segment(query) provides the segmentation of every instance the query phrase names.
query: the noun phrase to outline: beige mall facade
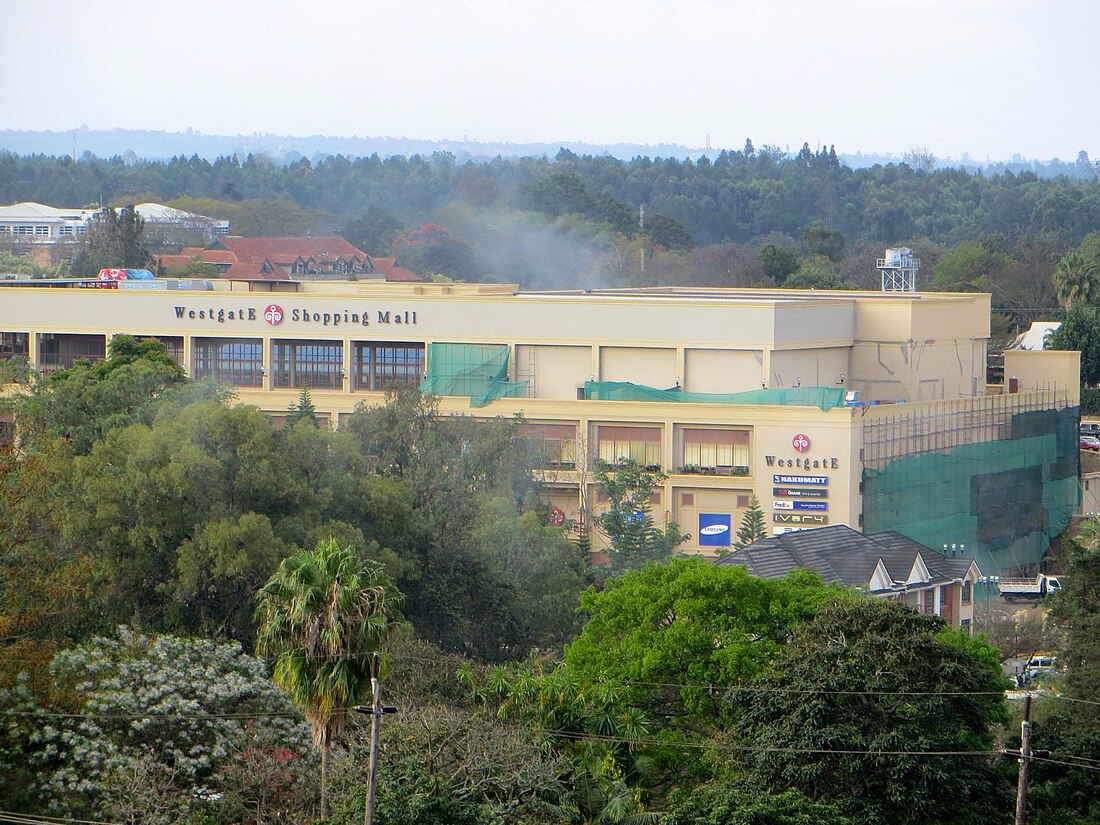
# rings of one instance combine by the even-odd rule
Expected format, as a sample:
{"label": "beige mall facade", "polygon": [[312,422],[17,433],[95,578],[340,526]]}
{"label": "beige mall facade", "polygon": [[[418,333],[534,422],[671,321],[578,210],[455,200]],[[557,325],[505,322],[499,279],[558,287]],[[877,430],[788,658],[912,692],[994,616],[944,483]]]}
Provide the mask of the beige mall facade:
{"label": "beige mall facade", "polygon": [[[675,519],[689,535],[688,552],[714,553],[735,533],[753,492],[759,497],[770,532],[839,524],[863,527],[864,442],[874,422],[879,443],[897,425],[905,445],[892,456],[934,452],[970,439],[995,438],[997,399],[990,400],[985,379],[990,303],[988,294],[820,292],[679,288],[524,293],[510,285],[208,282],[197,284],[157,281],[154,286],[124,283],[117,289],[0,285],[0,356],[25,355],[42,371],[66,367],[78,358],[103,358],[108,340],[116,334],[160,337],[191,376],[231,382],[240,401],[281,416],[306,386],[317,409],[335,425],[361,402],[381,403],[386,386],[418,383],[433,370],[432,345],[475,345],[504,353],[507,376],[519,388],[476,409],[467,395],[442,395],[443,411],[486,416],[524,415],[531,436],[543,441],[549,497],[568,523],[581,523],[586,505],[600,507],[591,486],[591,457],[630,457],[669,473],[652,500],[654,513]],[[618,382],[705,395],[823,387],[840,405],[692,401],[594,400],[583,389],[592,382]],[[1015,403],[1039,410],[1077,404],[1073,358],[1024,372]],[[920,439],[896,418],[904,409],[946,420],[952,405],[971,426],[952,443],[938,439],[946,424],[928,424]],[[965,537],[944,534],[947,545]]]}

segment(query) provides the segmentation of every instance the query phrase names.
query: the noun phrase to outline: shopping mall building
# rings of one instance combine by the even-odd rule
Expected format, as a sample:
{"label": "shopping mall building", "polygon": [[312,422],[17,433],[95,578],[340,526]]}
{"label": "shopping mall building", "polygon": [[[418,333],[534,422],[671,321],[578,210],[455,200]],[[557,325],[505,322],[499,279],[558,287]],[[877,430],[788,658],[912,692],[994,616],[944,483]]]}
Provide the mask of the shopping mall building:
{"label": "shopping mall building", "polygon": [[191,376],[233,384],[238,400],[280,417],[307,387],[317,410],[336,425],[360,403],[378,403],[390,385],[419,385],[439,396],[442,411],[480,416],[524,416],[529,435],[541,442],[552,516],[573,525],[601,503],[592,487],[591,458],[631,458],[669,474],[652,499],[655,514],[676,520],[689,536],[687,552],[714,553],[728,546],[755,492],[771,533],[841,524],[868,532],[896,530],[931,547],[964,545],[987,574],[1033,565],[1078,506],[1078,353],[1023,352],[1006,355],[1006,391],[985,386],[990,303],[988,294],[846,292],[681,288],[522,292],[510,285],[323,282],[159,281],[104,288],[0,283],[0,356],[26,356],[42,372],[68,367],[79,358],[103,359],[109,339],[116,334],[159,337]]}

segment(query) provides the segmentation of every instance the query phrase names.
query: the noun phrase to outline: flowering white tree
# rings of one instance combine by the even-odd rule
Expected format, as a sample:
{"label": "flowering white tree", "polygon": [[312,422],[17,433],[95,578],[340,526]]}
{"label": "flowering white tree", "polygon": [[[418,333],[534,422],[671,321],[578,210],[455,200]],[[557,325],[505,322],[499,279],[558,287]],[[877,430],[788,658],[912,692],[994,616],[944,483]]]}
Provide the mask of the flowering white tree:
{"label": "flowering white tree", "polygon": [[259,739],[296,757],[308,753],[309,731],[285,695],[271,683],[264,662],[244,653],[237,642],[146,636],[121,626],[114,637],[101,637],[56,655],[49,667],[59,689],[70,696],[60,707],[40,710],[28,733],[49,807],[58,812],[112,813],[136,822],[172,822],[196,804],[222,798],[219,776]]}

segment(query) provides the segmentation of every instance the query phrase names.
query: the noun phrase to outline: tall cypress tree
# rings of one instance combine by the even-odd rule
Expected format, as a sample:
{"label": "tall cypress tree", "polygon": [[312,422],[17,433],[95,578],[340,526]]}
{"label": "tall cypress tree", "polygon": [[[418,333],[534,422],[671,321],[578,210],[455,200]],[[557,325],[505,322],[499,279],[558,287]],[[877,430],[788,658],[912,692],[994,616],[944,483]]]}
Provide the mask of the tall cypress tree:
{"label": "tall cypress tree", "polygon": [[750,496],[748,508],[744,515],[735,539],[734,548],[738,550],[755,541],[766,537],[766,532],[763,512],[755,493]]}

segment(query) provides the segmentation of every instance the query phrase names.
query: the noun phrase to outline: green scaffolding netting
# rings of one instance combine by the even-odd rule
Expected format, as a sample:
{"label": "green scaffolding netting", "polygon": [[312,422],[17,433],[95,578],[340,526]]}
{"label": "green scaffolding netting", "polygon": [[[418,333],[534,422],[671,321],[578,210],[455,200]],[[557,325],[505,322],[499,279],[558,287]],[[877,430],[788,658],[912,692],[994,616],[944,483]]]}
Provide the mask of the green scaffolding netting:
{"label": "green scaffolding netting", "polygon": [[645,401],[743,405],[812,406],[825,410],[845,405],[845,392],[844,388],[818,387],[799,387],[784,389],[765,389],[729,394],[686,392],[678,388],[664,390],[628,382],[607,382],[587,381],[585,385],[585,398],[591,400]]}
{"label": "green scaffolding netting", "polygon": [[997,575],[1038,564],[1052,539],[1063,530],[1079,506],[1077,422],[1078,408],[1020,413],[1012,417],[1011,437],[1003,440],[964,445],[941,452],[910,456],[893,460],[880,469],[863,469],[864,533],[894,530],[935,549],[945,544],[966,544],[985,575]]}
{"label": "green scaffolding netting", "polygon": [[472,407],[483,407],[494,400],[505,397],[521,397],[527,393],[528,381],[506,381],[509,358],[509,347],[504,345],[457,344],[451,343],[429,343],[427,355],[427,376],[418,389],[422,392],[445,396],[468,396]]}

